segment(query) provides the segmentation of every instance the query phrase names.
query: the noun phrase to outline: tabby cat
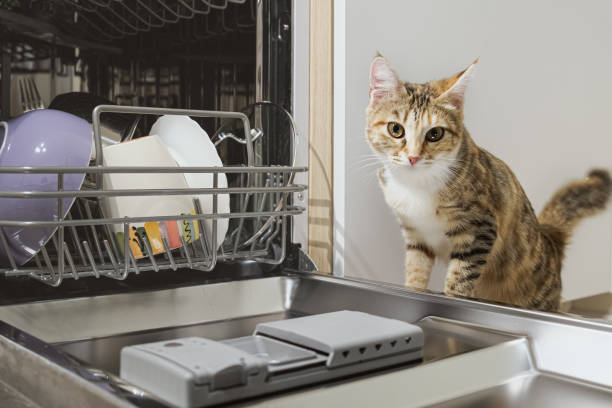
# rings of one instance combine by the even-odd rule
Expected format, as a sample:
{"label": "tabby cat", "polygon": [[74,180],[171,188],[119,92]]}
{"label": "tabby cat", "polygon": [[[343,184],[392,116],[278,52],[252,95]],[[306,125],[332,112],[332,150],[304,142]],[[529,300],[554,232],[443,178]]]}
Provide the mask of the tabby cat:
{"label": "tabby cat", "polygon": [[379,180],[387,202],[399,220],[406,243],[406,286],[416,289],[426,289],[435,258],[448,264],[445,285],[445,294],[498,301],[526,308],[553,311],[559,309],[562,284],[560,274],[565,247],[573,227],[583,218],[604,209],[609,199],[612,183],[607,170],[592,170],[586,178],[564,186],[548,202],[538,218],[535,213],[518,180],[505,163],[475,144],[463,124],[464,93],[477,61],[465,70],[449,78],[420,84],[402,82],[384,57],[379,55],[372,61],[366,132],[368,142],[384,163],[379,173]]}

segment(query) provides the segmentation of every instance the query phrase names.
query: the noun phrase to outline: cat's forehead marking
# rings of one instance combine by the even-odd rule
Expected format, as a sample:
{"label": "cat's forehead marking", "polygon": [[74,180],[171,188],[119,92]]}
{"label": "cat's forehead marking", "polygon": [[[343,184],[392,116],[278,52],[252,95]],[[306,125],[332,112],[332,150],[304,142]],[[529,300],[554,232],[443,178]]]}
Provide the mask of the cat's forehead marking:
{"label": "cat's forehead marking", "polygon": [[406,121],[408,118],[409,113],[409,109],[405,109],[403,113],[403,122],[407,122]]}
{"label": "cat's forehead marking", "polygon": [[404,86],[408,94],[410,109],[413,113],[415,120],[424,113],[429,105],[432,98],[432,94],[428,84],[414,84],[404,83]]}

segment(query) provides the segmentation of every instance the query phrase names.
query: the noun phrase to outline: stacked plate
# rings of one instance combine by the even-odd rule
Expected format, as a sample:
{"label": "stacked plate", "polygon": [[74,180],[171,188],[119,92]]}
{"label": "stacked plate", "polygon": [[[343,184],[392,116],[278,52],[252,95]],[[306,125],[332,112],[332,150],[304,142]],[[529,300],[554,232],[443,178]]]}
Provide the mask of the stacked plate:
{"label": "stacked plate", "polygon": [[[105,147],[103,152],[104,166],[181,167],[222,167],[221,161],[212,142],[204,130],[194,121],[186,116],[171,115],[160,117],[154,124],[151,130],[152,135]],[[154,217],[159,216],[196,214],[196,206],[193,200],[198,200],[202,213],[211,214],[213,209],[213,195],[178,195],[111,197],[105,200],[106,215],[112,218],[135,217]],[[186,244],[198,239],[200,232],[197,224],[189,221],[165,221],[130,225],[130,241],[133,255],[137,259],[143,256],[145,247],[144,238],[148,240],[154,254],[164,253],[163,238],[171,250],[181,246],[181,234]],[[129,174],[105,174],[104,183],[106,189],[166,189],[213,188],[213,175],[209,173],[141,173]],[[219,219],[217,223],[217,232],[215,236],[216,248],[221,245],[228,229],[228,219]],[[219,194],[217,213],[229,213],[229,194]],[[207,242],[212,245],[213,239],[212,232],[213,222],[209,219],[204,223]],[[227,187],[227,177],[221,172],[218,178],[218,187],[223,188]],[[114,230],[119,242],[123,242],[123,226],[117,225]]]}

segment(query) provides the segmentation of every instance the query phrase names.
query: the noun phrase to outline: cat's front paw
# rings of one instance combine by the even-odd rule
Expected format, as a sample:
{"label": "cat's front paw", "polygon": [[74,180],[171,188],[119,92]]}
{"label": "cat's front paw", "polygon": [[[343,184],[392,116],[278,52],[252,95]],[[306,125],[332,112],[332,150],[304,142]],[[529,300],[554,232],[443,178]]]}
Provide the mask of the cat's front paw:
{"label": "cat's front paw", "polygon": [[406,283],[405,286],[407,289],[416,291],[420,291],[422,292],[427,291],[427,287],[423,287],[422,285],[415,285]]}
{"label": "cat's front paw", "polygon": [[470,289],[464,288],[460,288],[460,289],[455,287],[453,288],[446,287],[444,291],[445,296],[454,297],[471,298],[472,296],[472,290]]}

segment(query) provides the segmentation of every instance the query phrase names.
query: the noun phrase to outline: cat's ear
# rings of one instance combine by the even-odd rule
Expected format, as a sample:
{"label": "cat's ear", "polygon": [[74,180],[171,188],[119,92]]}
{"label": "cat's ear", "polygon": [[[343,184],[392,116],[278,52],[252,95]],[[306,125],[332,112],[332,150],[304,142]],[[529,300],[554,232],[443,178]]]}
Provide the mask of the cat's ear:
{"label": "cat's ear", "polygon": [[378,52],[372,63],[370,70],[370,86],[369,95],[370,103],[376,103],[383,99],[398,96],[406,92],[405,88],[397,75],[386,59],[379,54]]}
{"label": "cat's ear", "polygon": [[464,101],[465,92],[473,74],[479,59],[476,59],[468,68],[448,79],[441,81],[441,83],[443,90],[442,94],[437,98],[438,102],[452,110],[462,110]]}

